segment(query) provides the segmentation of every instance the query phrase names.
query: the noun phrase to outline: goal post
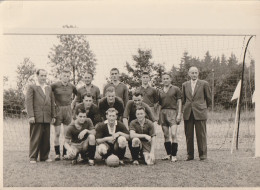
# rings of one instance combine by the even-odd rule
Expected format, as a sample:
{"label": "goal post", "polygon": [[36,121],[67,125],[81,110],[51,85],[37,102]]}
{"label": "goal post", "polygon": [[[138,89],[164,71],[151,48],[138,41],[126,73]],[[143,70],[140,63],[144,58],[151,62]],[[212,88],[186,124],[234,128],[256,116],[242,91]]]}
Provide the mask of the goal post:
{"label": "goal post", "polygon": [[[173,65],[180,70],[180,65],[186,61],[183,58],[185,51],[189,53],[187,58],[192,60],[191,63],[201,62],[205,63],[206,52],[209,51],[211,59],[209,64],[213,64],[213,59],[217,58],[221,59],[222,54],[226,55],[227,62],[233,52],[237,60],[238,64],[242,62],[245,45],[245,43],[251,35],[260,35],[254,31],[238,30],[193,30],[171,29],[104,29],[72,28],[46,28],[42,29],[32,28],[4,28],[3,32],[4,46],[4,59],[8,64],[11,59],[15,63],[12,68],[22,62],[24,57],[29,57],[37,66],[51,67],[46,63],[49,62],[48,55],[54,45],[60,44],[57,35],[83,35],[89,43],[91,49],[95,55],[97,60],[96,80],[92,81],[102,90],[106,77],[109,77],[109,70],[113,67],[118,67],[121,72],[127,73],[125,63],[127,62],[133,65],[133,55],[136,55],[138,49],[147,50],[151,50],[152,54],[152,62],[161,64],[165,66],[166,70],[170,71]],[[225,115],[220,113],[216,113],[216,119],[209,121],[209,146],[215,149],[225,148],[230,149],[230,144],[229,142],[232,137],[232,129],[235,112],[235,108],[230,105],[228,109],[233,109],[234,113],[229,112],[223,120],[217,117]],[[256,125],[252,126],[254,131],[246,128],[240,133],[241,137],[245,139],[249,138],[250,143],[255,143],[254,149],[256,158],[260,156],[259,136],[260,136],[258,121],[257,117],[254,117]],[[221,84],[216,84],[223,74],[215,70],[211,69],[215,73],[208,73],[207,76],[203,76],[209,83],[214,85],[214,92],[218,92]],[[4,128],[8,141],[18,137],[16,129],[12,128]],[[248,62],[256,56],[256,60],[260,60],[258,53],[252,54],[257,51],[251,47],[251,58],[246,61]],[[257,86],[260,83],[255,79],[255,95],[257,98],[259,94]],[[11,106],[10,115],[16,115],[16,108]],[[230,78],[231,82],[237,84],[239,78]],[[230,89],[230,93],[222,94],[222,96],[230,96],[235,89]],[[259,64],[255,64],[256,73],[260,71]],[[255,107],[255,114],[259,110],[259,106],[256,102]],[[23,132],[24,137],[23,141],[27,142],[28,136]],[[256,43],[259,51],[259,40],[258,36],[253,40],[257,39]],[[216,103],[216,107],[223,102],[217,100],[213,102]],[[212,75],[215,79],[212,84]],[[26,121],[21,123],[26,126]],[[8,120],[8,124],[14,121]],[[245,147],[250,148],[249,143]],[[215,138],[219,140],[214,142]],[[246,126],[247,122],[242,125]],[[10,63],[7,67],[14,63]],[[57,78],[52,79],[57,81]],[[231,99],[231,96],[226,99]]]}

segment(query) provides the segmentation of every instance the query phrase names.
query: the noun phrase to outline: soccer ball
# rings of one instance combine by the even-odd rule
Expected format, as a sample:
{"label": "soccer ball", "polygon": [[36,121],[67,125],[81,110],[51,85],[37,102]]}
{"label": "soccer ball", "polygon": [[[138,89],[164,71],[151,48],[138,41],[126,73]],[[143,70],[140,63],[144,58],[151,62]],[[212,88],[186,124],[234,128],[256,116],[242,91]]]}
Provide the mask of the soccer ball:
{"label": "soccer ball", "polygon": [[119,165],[119,158],[115,155],[113,154],[109,156],[106,160],[106,164],[111,167],[118,167]]}

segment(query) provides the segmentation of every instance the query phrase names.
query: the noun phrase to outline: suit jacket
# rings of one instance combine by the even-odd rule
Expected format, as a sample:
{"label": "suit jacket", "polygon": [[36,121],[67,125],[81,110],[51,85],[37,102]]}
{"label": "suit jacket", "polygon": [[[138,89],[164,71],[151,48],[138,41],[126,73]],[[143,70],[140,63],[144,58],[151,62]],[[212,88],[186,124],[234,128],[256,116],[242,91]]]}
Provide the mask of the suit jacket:
{"label": "suit jacket", "polygon": [[194,115],[195,120],[206,120],[207,118],[207,109],[211,104],[211,93],[210,89],[209,84],[207,81],[201,80],[198,79],[194,90],[194,94],[192,95],[191,81],[186,81],[188,82],[183,83],[182,87],[183,97],[183,106],[184,104],[183,111],[183,116],[184,120],[188,120],[192,111]]}
{"label": "suit jacket", "polygon": [[51,123],[52,118],[56,117],[54,100],[54,96],[52,90],[50,86],[46,86],[45,89],[45,95],[44,93],[40,86],[34,85],[29,85],[27,91],[25,100],[26,104],[27,113],[29,117],[35,117],[35,122],[38,123]]}

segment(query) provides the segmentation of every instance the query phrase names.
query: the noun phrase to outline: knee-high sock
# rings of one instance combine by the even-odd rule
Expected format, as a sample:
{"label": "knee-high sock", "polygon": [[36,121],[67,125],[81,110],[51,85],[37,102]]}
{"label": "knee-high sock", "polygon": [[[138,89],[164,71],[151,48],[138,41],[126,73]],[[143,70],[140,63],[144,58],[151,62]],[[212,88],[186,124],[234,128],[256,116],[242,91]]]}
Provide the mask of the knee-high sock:
{"label": "knee-high sock", "polygon": [[60,155],[60,146],[58,145],[56,145],[54,146],[55,152],[56,155]]}
{"label": "knee-high sock", "polygon": [[126,150],[126,148],[121,148],[119,147],[117,151],[117,154],[120,160],[122,160],[124,157]]}
{"label": "knee-high sock", "polygon": [[172,153],[171,151],[172,156],[176,156],[177,155],[178,147],[178,143],[172,143]]}
{"label": "knee-high sock", "polygon": [[89,145],[88,148],[88,155],[89,159],[94,160],[96,149],[96,145]]}
{"label": "knee-high sock", "polygon": [[164,144],[166,152],[167,152],[167,155],[171,155],[171,142],[165,142]]}
{"label": "knee-high sock", "polygon": [[132,147],[132,159],[134,160],[138,160],[139,150],[140,152],[140,147]]}
{"label": "knee-high sock", "polygon": [[66,155],[66,151],[67,151],[64,145],[63,148],[63,156]]}

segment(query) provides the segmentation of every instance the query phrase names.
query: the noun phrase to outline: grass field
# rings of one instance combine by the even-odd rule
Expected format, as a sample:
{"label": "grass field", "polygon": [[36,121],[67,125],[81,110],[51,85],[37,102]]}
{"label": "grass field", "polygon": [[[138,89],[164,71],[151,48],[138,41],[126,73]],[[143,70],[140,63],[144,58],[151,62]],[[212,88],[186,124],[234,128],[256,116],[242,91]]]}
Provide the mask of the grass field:
{"label": "grass field", "polygon": [[[3,179],[4,187],[256,187],[260,186],[260,163],[259,158],[253,158],[254,154],[254,114],[253,112],[242,115],[241,120],[239,144],[239,149],[231,155],[230,151],[233,129],[233,113],[229,112],[223,112],[221,113],[210,113],[207,129],[208,137],[208,161],[204,162],[198,160],[197,148],[195,143],[195,160],[189,162],[185,161],[186,155],[186,149],[185,138],[183,128],[183,122],[179,127],[179,143],[178,162],[174,163],[167,161],[163,161],[159,159],[165,155],[165,151],[163,145],[163,136],[161,128],[157,128],[156,155],[156,163],[153,167],[142,164],[138,166],[134,166],[126,159],[126,165],[115,168],[108,167],[99,159],[96,160],[96,166],[92,167],[83,164],[72,166],[70,161],[62,161],[49,163],[39,162],[34,165],[28,163],[28,124],[26,119],[4,119],[4,130]],[[54,151],[52,146],[50,157],[54,159]],[[53,145],[53,127],[52,129],[51,141]],[[130,157],[129,150],[127,150],[126,156]]]}

